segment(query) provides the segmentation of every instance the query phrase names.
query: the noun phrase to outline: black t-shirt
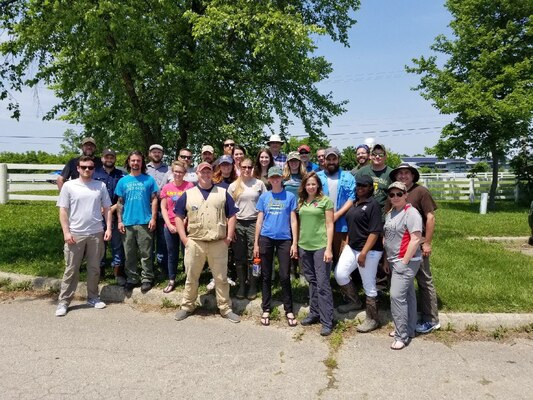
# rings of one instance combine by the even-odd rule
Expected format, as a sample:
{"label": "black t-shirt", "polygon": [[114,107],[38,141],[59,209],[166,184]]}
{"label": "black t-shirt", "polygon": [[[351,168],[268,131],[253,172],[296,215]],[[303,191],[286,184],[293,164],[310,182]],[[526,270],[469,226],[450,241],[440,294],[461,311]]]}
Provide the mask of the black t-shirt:
{"label": "black t-shirt", "polygon": [[[350,208],[346,214],[346,219],[348,226],[348,245],[354,250],[361,251],[365,244],[369,234],[374,233],[381,235],[383,228],[381,208],[377,200],[373,197],[372,197],[367,200],[368,201],[356,203]],[[381,238],[378,239],[371,250],[383,251],[383,246]]]}
{"label": "black t-shirt", "polygon": [[[61,173],[61,175],[65,181],[71,179],[75,179],[79,178],[79,174],[77,170],[77,165],[78,161],[81,156],[78,156],[68,161]],[[94,164],[96,169],[102,168],[103,166],[101,159],[97,157],[93,157]]]}

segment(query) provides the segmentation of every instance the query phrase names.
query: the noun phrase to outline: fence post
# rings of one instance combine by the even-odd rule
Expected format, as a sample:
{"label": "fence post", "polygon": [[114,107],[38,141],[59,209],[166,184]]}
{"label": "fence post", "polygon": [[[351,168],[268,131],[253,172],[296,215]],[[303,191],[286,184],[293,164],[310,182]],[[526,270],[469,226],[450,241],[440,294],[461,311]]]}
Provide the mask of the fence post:
{"label": "fence post", "polygon": [[470,203],[473,203],[475,199],[475,193],[474,178],[472,177],[470,178],[469,187],[469,199]]}
{"label": "fence post", "polygon": [[8,175],[7,174],[7,164],[3,163],[1,164],[0,165],[0,204],[6,204],[8,199],[8,184],[7,179]]}

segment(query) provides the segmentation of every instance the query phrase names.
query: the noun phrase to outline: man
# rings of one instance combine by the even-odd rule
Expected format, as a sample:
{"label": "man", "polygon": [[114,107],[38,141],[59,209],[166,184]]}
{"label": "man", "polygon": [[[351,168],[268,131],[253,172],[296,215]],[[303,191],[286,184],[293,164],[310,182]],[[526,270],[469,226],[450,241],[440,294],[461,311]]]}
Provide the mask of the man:
{"label": "man", "polygon": [[201,160],[202,162],[206,162],[212,165],[215,161],[215,155],[214,148],[210,145],[204,145],[201,150]]}
{"label": "man", "polygon": [[273,157],[274,163],[278,166],[283,169],[287,161],[287,156],[281,152],[281,147],[283,142],[280,136],[276,134],[271,135],[267,144],[269,147]]}
{"label": "man", "polygon": [[[60,191],[64,183],[70,179],[77,179],[79,176],[78,169],[77,169],[79,157],[75,157],[68,161],[57,180],[57,186]],[[90,137],[87,137],[82,140],[81,147],[83,156],[88,156],[93,157],[96,149],[96,143],[94,139]],[[96,158],[94,161],[95,165],[95,168],[101,168],[102,164],[101,160]]]}
{"label": "man", "polygon": [[[102,154],[102,161],[103,167],[94,171],[93,179],[103,182],[105,185],[112,203],[111,210],[112,222],[111,220],[112,233],[110,241],[112,259],[111,264],[117,283],[122,287],[125,283],[125,279],[123,275],[124,263],[124,251],[122,241],[122,236],[118,229],[118,221],[115,213],[117,206],[117,202],[118,198],[115,194],[115,189],[118,182],[124,175],[122,170],[115,168],[116,160],[116,152],[110,149],[105,149]],[[105,276],[105,266],[106,250],[104,249],[101,265],[101,276]],[[104,215],[104,225],[108,223]]]}
{"label": "man", "polygon": [[298,147],[298,151],[300,155],[300,160],[307,172],[316,171],[320,170],[319,169],[318,165],[310,161],[310,154],[311,150],[309,146],[304,144]]}
{"label": "man", "polygon": [[351,172],[354,177],[356,176],[358,170],[359,170],[363,167],[369,164],[370,160],[370,151],[369,147],[365,144],[361,144],[357,146],[356,151],[356,157],[357,165],[353,168]]}
{"label": "man", "polygon": [[[73,298],[78,284],[80,266],[85,254],[87,265],[87,305],[99,309],[105,308],[106,304],[98,298],[98,287],[100,271],[100,262],[104,249],[103,241],[111,238],[111,215],[110,210],[111,202],[104,183],[92,180],[95,164],[91,156],[81,156],[78,160],[77,170],[79,178],[66,182],[62,187],[57,204],[59,208],[59,216],[64,238],[64,253],[66,266],[61,285],[58,304],[55,315],[59,317],[67,314],[69,305]],[[103,233],[102,220],[102,208],[107,222],[105,233]]]}
{"label": "man", "polygon": [[158,190],[157,184],[154,178],[146,174],[146,167],[144,157],[141,152],[135,150],[130,153],[126,161],[127,169],[129,174],[118,182],[115,193],[118,197],[117,215],[119,231],[124,235],[123,239],[125,254],[125,267],[127,280],[125,288],[128,292],[139,285],[139,275],[137,271],[137,252],[139,252],[141,260],[141,290],[144,294],[152,288],[154,276],[152,257],[153,241],[153,233],[156,228],[158,205],[158,200],[157,196]]}
{"label": "man", "polygon": [[234,140],[230,139],[226,139],[223,144],[223,155],[227,155],[228,156],[233,157],[233,152],[235,145],[235,144]]}
{"label": "man", "polygon": [[182,161],[182,162],[186,163],[187,167],[187,172],[185,175],[184,180],[196,184],[198,180],[198,178],[195,170],[192,166],[193,157],[191,149],[186,148],[182,148],[178,153],[178,160]]}
{"label": "man", "polygon": [[[164,154],[164,148],[158,144],[154,144],[149,147],[149,157],[150,161],[147,165],[147,174],[154,178],[160,191],[168,181],[169,173],[169,166],[162,161]],[[168,274],[167,263],[167,251],[166,242],[164,236],[164,220],[161,213],[160,203],[158,203],[158,213],[156,230],[154,235],[155,242],[154,251],[155,249],[154,259],[157,263],[160,269],[160,273],[164,277]]]}
{"label": "man", "polygon": [[[228,248],[235,236],[236,215],[237,209],[232,198],[225,189],[212,185],[213,168],[209,162],[202,162],[197,166],[198,182],[197,186],[184,192],[175,205],[176,225],[180,238],[185,246],[184,262],[187,274],[181,308],[174,317],[178,322],[191,315],[195,310],[198,291],[199,278],[207,259],[215,282],[215,289],[218,307],[222,316],[235,323],[240,322],[240,317],[232,312],[227,277]],[[188,223],[187,233],[185,229],[185,217]]]}
{"label": "man", "polygon": [[356,180],[365,175],[371,176],[374,181],[374,196],[378,201],[382,210],[383,210],[387,196],[387,188],[392,182],[389,176],[393,169],[386,165],[387,155],[385,146],[381,144],[376,144],[372,149],[370,156],[371,162],[367,165],[358,170],[355,176]]}
{"label": "man", "polygon": [[318,163],[318,166],[320,171],[325,169],[325,149],[321,148],[317,150],[316,155]]}
{"label": "man", "polygon": [[350,173],[341,169],[339,165],[340,159],[340,152],[335,148],[329,148],[325,150],[325,169],[316,174],[320,179],[323,187],[323,191],[332,201],[334,205],[334,231],[332,251],[334,264],[336,264],[342,249],[342,243],[346,241],[348,227],[344,215],[350,208],[355,200],[355,179]]}
{"label": "man", "polygon": [[407,188],[408,202],[419,211],[423,221],[423,228],[422,233],[423,237],[422,248],[423,259],[416,277],[418,285],[420,298],[420,305],[419,310],[422,318],[421,322],[417,324],[416,331],[419,333],[427,333],[440,328],[437,303],[437,297],[430,268],[430,263],[429,259],[432,251],[432,239],[435,227],[435,211],[437,207],[428,189],[417,184],[420,177],[418,170],[406,163],[402,163],[389,174],[392,181],[399,181],[405,184]]}

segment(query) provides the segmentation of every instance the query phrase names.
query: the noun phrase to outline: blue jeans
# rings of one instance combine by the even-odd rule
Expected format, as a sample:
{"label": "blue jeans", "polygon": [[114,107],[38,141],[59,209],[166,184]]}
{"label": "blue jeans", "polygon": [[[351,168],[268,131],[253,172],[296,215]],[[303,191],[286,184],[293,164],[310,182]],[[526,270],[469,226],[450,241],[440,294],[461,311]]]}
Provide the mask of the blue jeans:
{"label": "blue jeans", "polygon": [[167,251],[167,262],[168,274],[169,280],[175,280],[176,278],[178,262],[179,262],[179,255],[181,244],[181,242],[178,234],[172,234],[165,225],[164,230],[164,235],[166,243]]}
{"label": "blue jeans", "polygon": [[165,274],[164,268],[167,264],[167,247],[165,235],[164,231],[165,227],[164,219],[162,217],[161,211],[158,211],[158,217],[156,223],[156,230],[154,233],[154,238],[155,242],[153,248],[154,252],[154,256],[153,261],[155,267],[156,262],[162,268],[161,273]]}
{"label": "blue jeans", "polygon": [[[122,235],[118,229],[118,221],[114,216],[112,219],[112,235],[109,244],[111,247],[111,255],[112,253],[111,265],[112,267],[119,266],[123,266],[125,258],[123,245],[122,240]],[[105,244],[104,253],[100,264],[102,268],[105,264],[108,242],[104,242]],[[104,232],[106,228],[106,222],[104,217],[103,224]]]}

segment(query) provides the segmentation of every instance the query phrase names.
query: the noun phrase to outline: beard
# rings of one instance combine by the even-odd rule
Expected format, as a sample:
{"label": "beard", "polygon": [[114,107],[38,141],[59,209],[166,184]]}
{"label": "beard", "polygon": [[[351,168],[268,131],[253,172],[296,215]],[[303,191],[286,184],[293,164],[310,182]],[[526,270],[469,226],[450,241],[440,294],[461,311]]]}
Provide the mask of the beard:
{"label": "beard", "polygon": [[326,164],[326,167],[329,174],[333,174],[337,172],[339,169],[339,164]]}

